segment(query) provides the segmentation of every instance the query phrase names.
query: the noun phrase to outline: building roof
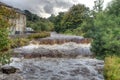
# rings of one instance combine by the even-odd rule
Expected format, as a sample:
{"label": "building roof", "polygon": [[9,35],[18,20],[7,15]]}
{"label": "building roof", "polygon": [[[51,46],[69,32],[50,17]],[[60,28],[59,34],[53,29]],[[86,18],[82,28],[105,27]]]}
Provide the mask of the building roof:
{"label": "building roof", "polygon": [[0,7],[2,5],[3,6],[7,6],[5,7],[11,8],[15,10],[15,12],[22,14],[25,14],[24,11],[21,10],[17,8],[15,8],[2,2],[0,2]]}

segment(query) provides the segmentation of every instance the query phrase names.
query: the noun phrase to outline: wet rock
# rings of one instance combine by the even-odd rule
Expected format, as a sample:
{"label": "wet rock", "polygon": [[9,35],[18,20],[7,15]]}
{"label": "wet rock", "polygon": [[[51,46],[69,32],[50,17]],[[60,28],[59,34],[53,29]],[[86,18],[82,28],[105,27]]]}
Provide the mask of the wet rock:
{"label": "wet rock", "polygon": [[0,74],[0,80],[26,80],[24,79],[23,78],[23,77],[17,74],[12,74],[8,75],[4,74]]}
{"label": "wet rock", "polygon": [[[104,80],[103,74],[99,72],[99,70],[103,71],[103,69],[104,61],[99,60],[95,59],[84,58],[78,59],[56,58],[44,58],[38,59],[40,58],[37,58],[33,59],[26,59],[18,60],[21,62],[16,62],[10,63],[10,65],[16,67],[20,67],[21,64],[21,73],[15,73],[22,76],[24,78],[22,79],[29,80]],[[101,68],[100,66],[101,64]]]}
{"label": "wet rock", "polygon": [[83,56],[92,56],[92,52],[90,50],[90,44],[78,44],[72,42],[68,43],[67,43],[60,45],[55,44],[57,45],[36,45],[30,44],[30,45],[19,48],[14,49],[15,54],[16,53],[20,53],[17,55],[22,55],[24,57],[28,58],[43,57],[54,57],[54,58],[56,57],[61,58],[66,57],[70,58],[68,57],[73,58],[74,58],[80,55]]}
{"label": "wet rock", "polygon": [[19,69],[12,66],[6,65],[5,65],[1,67],[1,72],[5,74],[9,74],[16,73]]}

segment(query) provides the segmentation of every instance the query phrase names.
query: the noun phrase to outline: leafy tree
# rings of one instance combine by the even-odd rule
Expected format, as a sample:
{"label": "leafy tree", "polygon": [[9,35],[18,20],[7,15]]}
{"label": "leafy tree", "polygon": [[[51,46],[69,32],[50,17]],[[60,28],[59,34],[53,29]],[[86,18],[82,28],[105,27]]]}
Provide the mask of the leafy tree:
{"label": "leafy tree", "polygon": [[104,0],[98,0],[94,1],[94,3],[95,4],[93,8],[95,10],[93,11],[100,12],[103,10],[103,6]]}
{"label": "leafy tree", "polygon": [[[50,21],[54,23],[54,29],[57,33],[58,32],[62,31],[61,24],[62,19],[63,21],[63,17],[65,13],[64,12],[60,12],[57,16],[51,15],[49,19]],[[52,20],[51,21],[51,19],[52,19]]]}
{"label": "leafy tree", "polygon": [[28,21],[33,21],[34,22],[39,20],[41,18],[35,14],[33,14],[29,11],[28,10],[24,10],[25,13]]}
{"label": "leafy tree", "polygon": [[63,32],[68,29],[72,30],[77,28],[83,21],[85,18],[86,20],[86,18],[89,14],[89,8],[88,8],[81,4],[77,4],[79,5],[73,5],[73,7],[71,7],[67,13],[66,12],[61,23],[61,25]]}
{"label": "leafy tree", "polygon": [[120,43],[120,35],[119,37],[120,33],[120,29],[119,25],[120,17],[117,17],[113,15],[106,15],[108,14],[101,12],[103,13],[99,13],[96,17],[96,19],[94,19],[94,28],[90,31],[92,32],[87,34],[93,39],[92,45],[91,43],[92,47],[91,50],[98,56],[106,57],[104,56],[108,55],[120,55],[119,49],[120,51],[120,45],[119,47]]}
{"label": "leafy tree", "polygon": [[50,20],[53,24],[55,21],[56,16],[54,14],[50,14],[52,15],[47,19]]}
{"label": "leafy tree", "polygon": [[36,31],[38,32],[43,31],[52,31],[54,27],[53,23],[48,20],[49,19],[42,18],[36,15],[37,14],[33,14],[29,11],[27,10],[23,11],[25,12],[27,19],[27,27],[31,27],[32,28]]}
{"label": "leafy tree", "polygon": [[120,0],[112,0],[111,4],[110,2],[107,8],[106,9],[107,13],[111,15],[114,15],[119,16],[120,14]]}
{"label": "leafy tree", "polygon": [[[110,8],[108,5],[107,10],[103,11],[100,11],[96,12],[95,17],[94,16],[91,24],[92,25],[90,28],[90,25],[88,25],[89,27],[87,31],[85,32],[85,36],[88,37],[92,38],[93,40],[92,45],[91,43],[92,47],[91,50],[96,54],[94,55],[105,57],[107,55],[120,55],[119,49],[120,51],[120,45],[119,47],[120,43],[120,26],[119,28],[120,22],[120,16],[115,13],[110,13],[112,12],[112,8],[113,8],[117,11],[117,9],[118,7],[115,8],[116,7],[111,7],[116,5],[113,4],[115,2],[110,3],[112,4],[111,6]],[[83,29],[85,29],[88,27],[84,27],[82,30],[84,31]]]}

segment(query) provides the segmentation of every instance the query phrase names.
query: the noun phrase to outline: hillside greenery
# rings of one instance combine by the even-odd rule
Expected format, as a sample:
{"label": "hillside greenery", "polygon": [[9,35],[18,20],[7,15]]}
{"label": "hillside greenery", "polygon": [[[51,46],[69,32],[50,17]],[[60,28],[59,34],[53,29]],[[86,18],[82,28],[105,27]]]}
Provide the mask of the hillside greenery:
{"label": "hillside greenery", "polygon": [[48,20],[48,19],[40,17],[35,14],[34,14],[27,10],[24,10],[25,13],[27,18],[27,27],[30,27],[34,30],[38,32],[45,31],[52,31],[54,27],[53,23]]}

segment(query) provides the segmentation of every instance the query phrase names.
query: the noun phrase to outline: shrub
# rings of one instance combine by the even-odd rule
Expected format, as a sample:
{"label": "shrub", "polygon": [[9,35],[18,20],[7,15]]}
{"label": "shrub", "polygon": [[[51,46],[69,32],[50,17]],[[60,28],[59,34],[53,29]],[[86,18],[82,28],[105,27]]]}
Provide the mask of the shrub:
{"label": "shrub", "polygon": [[2,65],[10,63],[11,53],[11,51],[6,51],[8,52],[0,52],[0,62]]}
{"label": "shrub", "polygon": [[48,37],[50,36],[50,33],[48,32],[38,32],[40,33],[35,33],[28,36],[28,39],[35,39]]}
{"label": "shrub", "polygon": [[106,57],[105,60],[104,72],[105,80],[120,80],[120,58],[115,56],[110,56],[112,57]]}
{"label": "shrub", "polygon": [[24,46],[29,44],[29,39],[25,38],[17,38],[15,39],[11,39],[11,46],[10,44],[11,48],[14,48]]}

